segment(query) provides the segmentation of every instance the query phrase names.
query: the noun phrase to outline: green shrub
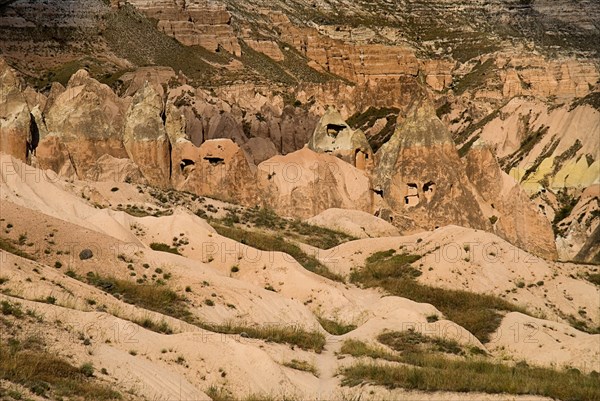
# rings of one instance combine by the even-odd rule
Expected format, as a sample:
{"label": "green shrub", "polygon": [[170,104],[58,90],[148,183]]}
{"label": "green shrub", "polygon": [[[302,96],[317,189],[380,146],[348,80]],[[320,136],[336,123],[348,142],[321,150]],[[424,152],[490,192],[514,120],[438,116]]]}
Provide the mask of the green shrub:
{"label": "green shrub", "polygon": [[151,243],[150,246],[151,249],[157,251],[170,253],[178,255],[181,255],[177,248],[173,248],[166,244],[162,243]]}
{"label": "green shrub", "polygon": [[316,367],[312,364],[306,361],[296,360],[298,359],[292,359],[291,361],[283,363],[283,365],[292,369],[308,372],[312,374],[316,377],[318,377],[319,373]]}
{"label": "green shrub", "polygon": [[3,315],[8,316],[6,315],[11,315],[18,319],[22,318],[24,314],[20,304],[15,304],[8,301],[2,300],[4,301],[0,301],[0,310]]}
{"label": "green shrub", "polygon": [[357,327],[356,325],[343,323],[333,320],[328,319],[318,316],[317,318],[322,327],[330,334],[335,335],[343,335],[356,329]]}
{"label": "green shrub", "polygon": [[92,377],[94,374],[95,370],[92,364],[90,363],[84,363],[80,368],[81,373],[82,373],[87,377]]}

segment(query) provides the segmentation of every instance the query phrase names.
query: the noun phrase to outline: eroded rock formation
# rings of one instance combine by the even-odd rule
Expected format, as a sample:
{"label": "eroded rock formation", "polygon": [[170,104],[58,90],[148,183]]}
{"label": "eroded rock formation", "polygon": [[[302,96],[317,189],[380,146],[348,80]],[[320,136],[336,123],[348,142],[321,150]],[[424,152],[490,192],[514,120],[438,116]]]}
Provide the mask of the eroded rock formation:
{"label": "eroded rock formation", "polygon": [[85,177],[88,169],[102,156],[107,154],[117,158],[127,158],[128,154],[123,144],[122,138],[127,100],[119,98],[108,86],[102,84],[90,77],[86,71],[81,70],[72,76],[65,90],[60,93],[51,94],[46,109],[44,118],[48,134],[41,138],[36,154],[40,168],[51,168],[58,172],[64,169],[64,164],[54,158],[56,154],[61,154],[65,164],[70,164],[80,178]]}
{"label": "eroded rock formation", "polygon": [[363,171],[358,169],[334,156],[321,153],[316,153],[306,147],[285,156],[276,156],[258,165],[260,186],[267,204],[272,206],[279,214],[292,217],[307,218],[313,216],[331,208],[353,209],[371,212],[376,201],[370,189],[369,176]]}
{"label": "eroded rock formation", "polygon": [[162,98],[151,85],[145,84],[134,96],[126,115],[123,136],[123,144],[131,160],[139,166],[144,176],[151,185],[165,188],[170,185],[171,165],[170,143],[165,128],[165,112]]}
{"label": "eroded rock formation", "polygon": [[398,128],[392,137],[378,152],[376,156],[377,167],[374,180],[374,187],[383,197],[396,217],[403,220],[399,226],[404,229],[412,229],[419,227],[430,229],[450,224],[457,224],[475,228],[490,229],[491,227],[479,205],[476,192],[469,180],[447,129],[435,115],[435,111],[429,103],[425,102],[414,107]]}
{"label": "eroded rock formation", "polygon": [[308,144],[309,149],[322,153],[327,153],[340,158],[348,163],[361,170],[366,170],[372,168],[373,164],[373,152],[367,139],[361,130],[352,130],[335,109],[329,108],[319,122]]}
{"label": "eroded rock formation", "polygon": [[30,111],[28,104],[23,94],[21,84],[15,72],[6,64],[4,60],[0,59],[0,151],[11,155],[23,161],[28,161],[31,153],[35,148],[39,139],[39,133]]}
{"label": "eroded rock formation", "polygon": [[501,170],[494,155],[489,147],[484,143],[476,143],[466,157],[466,170],[468,178],[475,187],[484,201],[479,204],[492,225],[495,233],[510,242],[524,249],[528,249],[532,253],[552,260],[557,257],[551,224],[538,207],[530,200],[528,195],[516,181]]}

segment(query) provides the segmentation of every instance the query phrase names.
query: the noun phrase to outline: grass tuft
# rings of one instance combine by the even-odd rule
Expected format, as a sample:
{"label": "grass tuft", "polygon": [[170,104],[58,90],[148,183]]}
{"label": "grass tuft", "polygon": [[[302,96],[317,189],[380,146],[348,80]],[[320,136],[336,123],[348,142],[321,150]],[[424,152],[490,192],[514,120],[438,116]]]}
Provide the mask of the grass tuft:
{"label": "grass tuft", "polygon": [[318,316],[317,318],[324,330],[333,335],[344,335],[354,330],[358,327],[353,324],[347,324],[333,320],[328,319]]}
{"label": "grass tuft", "polygon": [[283,363],[283,365],[292,369],[298,370],[310,373],[317,377],[319,376],[319,373],[316,367],[312,364],[306,361],[296,360],[298,359],[292,359],[291,361]]}
{"label": "grass tuft", "polygon": [[177,249],[178,248],[173,248],[166,244],[162,243],[151,243],[150,246],[151,249],[157,251],[170,253],[178,255],[181,255]]}

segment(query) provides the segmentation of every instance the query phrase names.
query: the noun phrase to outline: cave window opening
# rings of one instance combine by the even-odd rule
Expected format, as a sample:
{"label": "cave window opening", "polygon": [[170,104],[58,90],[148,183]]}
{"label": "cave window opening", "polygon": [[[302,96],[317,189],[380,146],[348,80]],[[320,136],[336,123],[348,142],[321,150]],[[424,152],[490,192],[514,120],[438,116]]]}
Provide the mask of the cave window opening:
{"label": "cave window opening", "polygon": [[420,202],[418,191],[418,185],[415,183],[408,183],[407,186],[407,194],[404,199],[405,201],[405,205],[409,207],[413,207],[418,205]]}
{"label": "cave window opening", "polygon": [[355,151],[354,160],[354,166],[359,169],[361,170],[365,170],[367,165],[368,154],[364,152],[360,149],[356,149]]}
{"label": "cave window opening", "polygon": [[327,135],[333,138],[336,138],[340,132],[346,128],[348,128],[344,125],[332,124],[328,124],[327,127]]}
{"label": "cave window opening", "polygon": [[195,165],[195,162],[189,159],[183,159],[180,163],[180,167],[182,171],[186,168],[186,167]]}
{"label": "cave window opening", "polygon": [[223,158],[215,157],[204,157],[204,160],[208,161],[212,166],[215,166],[225,164],[225,162]]}
{"label": "cave window opening", "polygon": [[435,193],[436,185],[433,181],[429,181],[423,185],[423,193],[428,202],[432,199]]}

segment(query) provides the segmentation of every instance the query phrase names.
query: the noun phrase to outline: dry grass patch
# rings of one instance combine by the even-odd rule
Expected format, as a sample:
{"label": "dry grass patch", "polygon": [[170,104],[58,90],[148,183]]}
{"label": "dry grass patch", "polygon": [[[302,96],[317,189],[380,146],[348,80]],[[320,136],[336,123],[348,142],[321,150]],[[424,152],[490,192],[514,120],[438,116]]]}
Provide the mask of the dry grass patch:
{"label": "dry grass patch", "polygon": [[0,250],[2,250],[15,255],[21,257],[31,260],[36,260],[35,257],[25,252],[18,248],[17,244],[13,241],[9,239],[0,237]]}
{"label": "dry grass patch", "polygon": [[600,399],[600,381],[597,376],[585,375],[575,371],[560,372],[551,369],[531,367],[524,364],[513,366],[502,365],[480,360],[452,360],[439,356],[419,354],[411,354],[402,361],[415,366],[394,366],[360,362],[342,370],[342,385],[355,386],[366,382],[391,388],[401,388],[425,391],[481,392],[494,394],[535,395],[544,396],[569,401],[591,401]]}
{"label": "dry grass patch", "polygon": [[248,326],[231,323],[220,325],[205,323],[199,323],[198,326],[210,331],[225,334],[238,335],[248,338],[260,339],[269,342],[284,343],[293,346],[297,346],[305,350],[311,350],[319,353],[323,351],[326,341],[325,337],[322,333],[315,331],[307,331],[301,328],[290,326],[267,325],[263,326]]}
{"label": "dry grass patch", "polygon": [[306,269],[312,272],[332,280],[343,282],[343,277],[332,272],[325,266],[319,262],[316,258],[305,253],[301,248],[279,236],[263,232],[251,231],[219,224],[213,223],[213,226],[220,235],[227,237],[236,241],[266,252],[280,252],[285,253],[291,256],[301,265]]}
{"label": "dry grass patch", "polygon": [[[111,277],[103,277],[97,274],[90,272],[87,276],[87,282],[92,285],[130,304],[189,322],[193,320],[193,314],[189,311],[186,299],[178,294],[174,291],[162,285],[154,284],[138,284],[130,281],[118,279]],[[153,324],[148,325],[153,327]]]}
{"label": "dry grass patch", "polygon": [[120,394],[106,386],[94,382],[90,377],[88,364],[78,368],[60,358],[43,351],[12,351],[0,345],[0,379],[25,386],[33,393],[39,396],[55,399],[61,399],[61,397],[79,397],[86,400],[117,400],[122,398]]}
{"label": "dry grass patch", "polygon": [[350,277],[351,282],[363,285],[365,287],[380,287],[392,295],[400,296],[418,302],[431,304],[444,313],[445,317],[468,330],[477,338],[484,343],[489,341],[490,334],[496,331],[502,320],[502,311],[514,311],[526,313],[524,309],[514,305],[496,296],[479,294],[458,290],[452,290],[435,287],[419,283],[414,279],[422,273],[410,264],[421,258],[417,255],[396,255],[394,250],[375,253],[367,258],[365,266],[361,269],[352,273]]}
{"label": "dry grass patch", "polygon": [[318,315],[317,318],[324,330],[333,335],[344,335],[354,330],[358,327],[353,324],[348,324],[341,322],[329,319],[324,318]]}
{"label": "dry grass patch", "polygon": [[306,361],[296,360],[298,359],[292,359],[291,361],[283,363],[283,365],[292,369],[293,369],[310,373],[314,375],[315,377],[319,377],[319,373],[316,367],[312,364]]}

